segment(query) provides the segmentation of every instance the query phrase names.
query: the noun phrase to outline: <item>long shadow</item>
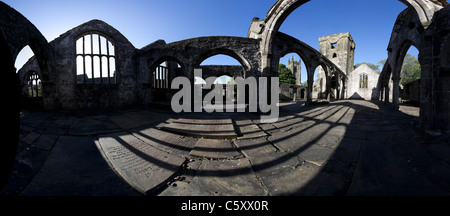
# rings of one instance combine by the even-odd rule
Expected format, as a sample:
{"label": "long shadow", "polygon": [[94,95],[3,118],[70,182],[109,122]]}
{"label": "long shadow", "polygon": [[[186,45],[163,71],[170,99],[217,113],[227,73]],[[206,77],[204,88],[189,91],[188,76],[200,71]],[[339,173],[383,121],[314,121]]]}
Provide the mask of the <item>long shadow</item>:
{"label": "long shadow", "polygon": [[[361,148],[363,148],[364,142],[367,139],[361,139],[362,141],[358,145],[354,145],[356,138],[348,136],[348,129],[342,139],[331,156],[327,163],[323,165],[320,172],[305,185],[302,186],[299,190],[285,195],[312,195],[314,190],[318,190],[316,195],[322,194],[333,195],[346,195],[347,192],[352,182],[354,173],[360,160]],[[343,105],[356,110],[348,126],[353,125],[356,119],[364,119],[365,115],[369,115],[390,116],[394,116],[394,119],[409,119],[417,121],[417,117],[406,114],[398,111],[394,111],[387,105],[377,102],[372,103],[383,112],[381,113],[364,114],[363,111],[375,111],[376,109],[349,102],[339,102]],[[354,161],[342,160],[340,156],[345,155],[349,156],[348,149],[351,146],[359,149],[354,149],[357,155],[350,155],[356,157]],[[341,185],[336,185],[336,179],[339,179]],[[403,125],[400,121],[393,124]],[[335,175],[334,177],[330,177],[330,175]],[[335,172],[337,168],[339,172]],[[399,151],[394,153],[399,154]],[[386,149],[387,152],[390,149]],[[335,171],[330,173],[329,171]],[[326,175],[323,173],[329,173]]]}
{"label": "long shadow", "polygon": [[[162,168],[170,170],[176,172],[180,167],[174,168],[172,164],[162,161],[149,155],[134,147],[117,136],[113,136],[113,138],[130,151],[139,157]],[[255,166],[254,168],[257,170],[261,170],[269,168],[278,164],[286,161],[290,159],[295,155],[307,148],[323,137],[326,132],[325,130],[318,136],[313,140],[304,145],[293,153],[294,155],[290,154],[280,157],[275,160],[263,163]],[[228,176],[232,176],[236,175],[247,174],[253,172],[252,170],[247,167],[242,168],[216,171],[218,170],[202,170],[202,176],[216,176],[218,177],[223,176],[226,172]],[[144,136],[160,144],[184,150],[189,150],[189,148],[181,148],[178,146],[159,140],[152,138],[148,136]],[[272,145],[268,142],[257,146],[253,146],[250,148],[256,148],[265,145]],[[209,151],[213,150],[218,151],[215,149],[204,148],[201,150]],[[291,134],[289,135],[282,138],[286,139],[295,135],[296,134]],[[335,114],[338,110],[329,115],[331,116]],[[311,127],[309,127],[301,130],[306,130]],[[231,148],[227,150],[232,150]]]}

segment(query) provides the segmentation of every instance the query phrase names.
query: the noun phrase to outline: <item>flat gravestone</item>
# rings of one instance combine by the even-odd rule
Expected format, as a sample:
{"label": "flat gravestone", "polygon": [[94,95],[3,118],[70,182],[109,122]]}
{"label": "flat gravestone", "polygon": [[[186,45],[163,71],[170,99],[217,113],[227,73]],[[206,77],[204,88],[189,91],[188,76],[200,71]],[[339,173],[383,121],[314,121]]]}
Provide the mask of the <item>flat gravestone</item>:
{"label": "flat gravestone", "polygon": [[180,118],[173,120],[168,124],[161,126],[161,129],[167,131],[187,136],[201,138],[227,139],[233,139],[237,137],[233,124],[230,118],[218,119],[212,119],[190,118]]}
{"label": "flat gravestone", "polygon": [[144,129],[137,129],[130,131],[133,135],[144,142],[149,144],[161,150],[169,153],[173,155],[177,155],[181,157],[188,157],[189,153],[193,148],[198,140],[194,138],[183,136],[160,130],[153,128],[146,128]]}
{"label": "flat gravestone", "polygon": [[200,157],[216,159],[225,159],[229,158],[230,159],[241,155],[236,148],[232,145],[230,140],[210,139],[199,139],[196,145],[192,151],[190,153],[191,156],[195,156]]}
{"label": "flat gravestone", "polygon": [[138,139],[132,135],[125,132],[112,134],[100,137],[97,144],[104,157],[115,171],[129,184],[138,191],[144,194],[147,194],[158,188],[165,183],[177,172],[179,168],[186,160],[182,157],[169,154],[154,147]]}

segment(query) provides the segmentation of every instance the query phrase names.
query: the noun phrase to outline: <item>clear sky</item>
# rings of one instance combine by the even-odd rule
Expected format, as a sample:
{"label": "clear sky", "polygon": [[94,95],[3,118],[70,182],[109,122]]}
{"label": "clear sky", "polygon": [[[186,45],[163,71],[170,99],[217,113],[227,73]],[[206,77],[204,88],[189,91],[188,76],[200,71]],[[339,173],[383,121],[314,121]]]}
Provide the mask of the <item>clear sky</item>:
{"label": "clear sky", "polygon": [[[68,30],[92,19],[101,19],[120,31],[137,48],[141,48],[159,39],[164,39],[167,43],[201,36],[216,36],[221,35],[246,37],[253,16],[263,19],[270,8],[277,0],[127,0],[33,0],[5,0],[4,2],[23,14],[39,29],[49,42]],[[397,15],[408,6],[397,0],[312,0],[293,12],[281,26],[280,31],[295,37],[318,49],[318,38],[330,34],[345,32],[350,32],[356,44],[355,63],[367,62],[376,64],[379,60],[387,58],[387,47],[392,29]],[[235,60],[229,57],[212,57],[203,64],[239,64]],[[288,55],[279,62],[287,64]],[[21,57],[16,61],[26,61],[29,57]]]}

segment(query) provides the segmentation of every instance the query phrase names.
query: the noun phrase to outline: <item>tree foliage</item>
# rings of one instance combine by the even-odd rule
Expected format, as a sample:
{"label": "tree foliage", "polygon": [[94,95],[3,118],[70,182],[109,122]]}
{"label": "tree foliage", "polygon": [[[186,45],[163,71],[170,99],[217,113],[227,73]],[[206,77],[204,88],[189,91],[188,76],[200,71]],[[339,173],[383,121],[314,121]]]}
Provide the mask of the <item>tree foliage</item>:
{"label": "tree foliage", "polygon": [[407,53],[404,60],[401,72],[401,84],[404,85],[413,81],[420,79],[421,75],[421,67],[419,62],[416,56]]}
{"label": "tree foliage", "polygon": [[287,83],[292,84],[296,84],[296,80],[294,75],[292,71],[286,67],[287,66],[283,64],[279,64],[278,71],[279,78],[279,82]]}
{"label": "tree foliage", "polygon": [[[407,53],[404,59],[404,60],[401,71],[401,84],[404,85],[421,78],[421,67],[417,57],[408,53]],[[383,67],[387,60],[388,59],[382,59],[384,60],[380,60],[377,64],[366,63],[371,69],[380,74]],[[355,64],[355,68],[361,64],[363,63]]]}

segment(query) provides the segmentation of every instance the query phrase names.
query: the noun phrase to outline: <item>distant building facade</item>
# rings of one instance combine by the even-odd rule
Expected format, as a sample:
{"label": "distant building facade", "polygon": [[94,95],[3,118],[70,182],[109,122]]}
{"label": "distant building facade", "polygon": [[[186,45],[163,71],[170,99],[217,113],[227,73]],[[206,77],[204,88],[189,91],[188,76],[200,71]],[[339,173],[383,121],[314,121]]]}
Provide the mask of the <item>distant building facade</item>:
{"label": "distant building facade", "polygon": [[296,85],[301,85],[301,59],[300,59],[297,61],[296,62],[293,55],[292,57],[292,61],[290,58],[288,61],[288,69],[291,70],[296,80]]}

